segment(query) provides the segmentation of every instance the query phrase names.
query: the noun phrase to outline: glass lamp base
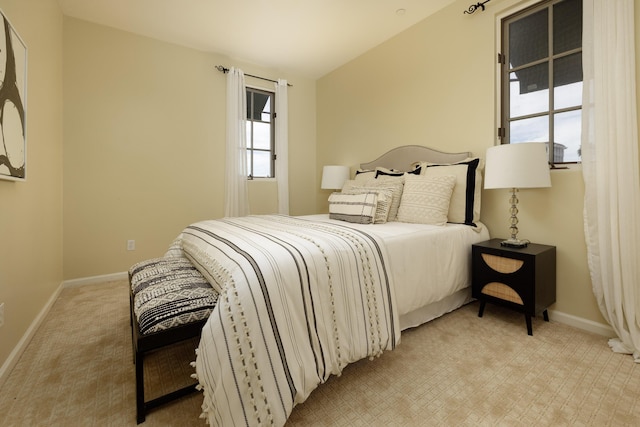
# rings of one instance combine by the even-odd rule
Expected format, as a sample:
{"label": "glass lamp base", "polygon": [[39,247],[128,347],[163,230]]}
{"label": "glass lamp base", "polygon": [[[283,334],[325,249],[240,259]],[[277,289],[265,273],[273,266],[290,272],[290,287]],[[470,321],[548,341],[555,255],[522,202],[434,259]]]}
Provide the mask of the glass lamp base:
{"label": "glass lamp base", "polygon": [[529,242],[528,240],[523,240],[510,238],[501,242],[501,246],[515,248],[523,248],[528,246]]}

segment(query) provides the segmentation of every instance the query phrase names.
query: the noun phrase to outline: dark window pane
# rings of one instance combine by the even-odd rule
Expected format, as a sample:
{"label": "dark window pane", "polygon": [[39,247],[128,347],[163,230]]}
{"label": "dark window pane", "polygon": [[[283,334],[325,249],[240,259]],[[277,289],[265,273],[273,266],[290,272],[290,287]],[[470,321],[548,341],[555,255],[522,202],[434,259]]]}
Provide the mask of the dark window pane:
{"label": "dark window pane", "polygon": [[258,120],[269,122],[271,121],[271,99],[270,95],[262,95],[266,97],[266,101],[261,111],[261,115],[259,119]]}
{"label": "dark window pane", "polygon": [[583,78],[582,69],[582,53],[577,53],[565,57],[559,58],[554,61],[554,108],[558,109],[579,106],[582,104],[582,82]]}
{"label": "dark window pane", "polygon": [[559,54],[563,52],[581,47],[582,35],[582,0],[566,0],[554,5],[553,10],[553,29],[554,35],[553,40],[554,50],[554,54]]}
{"label": "dark window pane", "polygon": [[262,114],[266,107],[267,111],[269,111],[270,107],[269,103],[270,97],[268,94],[256,93],[253,94],[253,99],[252,114],[251,118],[254,120],[264,120]]}
{"label": "dark window pane", "polygon": [[548,10],[544,9],[514,22],[509,25],[509,54],[510,66],[514,68],[548,57],[548,45],[549,41],[548,26]]}

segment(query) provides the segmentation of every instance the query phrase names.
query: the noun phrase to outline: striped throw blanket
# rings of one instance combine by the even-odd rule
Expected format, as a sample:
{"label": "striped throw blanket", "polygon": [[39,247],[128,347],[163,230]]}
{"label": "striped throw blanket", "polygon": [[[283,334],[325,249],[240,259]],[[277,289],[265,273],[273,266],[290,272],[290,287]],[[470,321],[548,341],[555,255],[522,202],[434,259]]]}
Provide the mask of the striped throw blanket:
{"label": "striped throw blanket", "polygon": [[311,392],[333,374],[338,376],[347,364],[367,357],[374,358],[399,343],[400,333],[392,283],[384,247],[373,236],[341,225],[277,215],[268,215],[205,221],[188,226],[176,240],[174,248],[179,248],[220,293],[218,302],[203,330],[195,364],[197,378],[204,395],[203,415],[212,426],[261,425],[283,426],[295,405],[305,401]]}

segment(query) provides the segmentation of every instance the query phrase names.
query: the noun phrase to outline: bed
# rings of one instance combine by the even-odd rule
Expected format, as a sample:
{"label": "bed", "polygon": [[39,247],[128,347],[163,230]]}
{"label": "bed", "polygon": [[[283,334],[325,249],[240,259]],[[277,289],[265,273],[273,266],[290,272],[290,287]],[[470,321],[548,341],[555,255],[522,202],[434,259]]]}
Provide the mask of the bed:
{"label": "bed", "polygon": [[[204,221],[189,225],[173,243],[166,256],[186,257],[207,279],[219,293],[217,305],[203,329],[194,365],[199,386],[203,393],[203,416],[210,425],[283,425],[295,405],[304,402],[315,389],[332,375],[339,375],[347,364],[367,357],[371,360],[400,343],[401,330],[420,325],[470,302],[470,244],[489,239],[489,232],[479,220],[481,164],[468,153],[444,153],[420,146],[403,146],[390,151],[372,162],[360,164],[353,181],[329,199],[329,214],[302,216],[265,215]],[[393,199],[399,180],[402,184],[402,200]],[[416,212],[430,219],[422,224]],[[364,209],[358,214],[352,214],[355,205]],[[376,223],[360,224],[365,217]],[[381,219],[383,206],[387,216]]]}

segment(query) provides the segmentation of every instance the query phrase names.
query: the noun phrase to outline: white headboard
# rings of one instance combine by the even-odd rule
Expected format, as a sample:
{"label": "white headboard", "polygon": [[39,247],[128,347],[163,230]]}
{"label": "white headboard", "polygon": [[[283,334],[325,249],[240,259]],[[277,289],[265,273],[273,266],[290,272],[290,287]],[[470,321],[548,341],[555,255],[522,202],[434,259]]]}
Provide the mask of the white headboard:
{"label": "white headboard", "polygon": [[369,170],[381,167],[403,171],[411,170],[411,166],[414,162],[425,161],[437,163],[455,163],[466,159],[472,156],[471,152],[451,153],[447,153],[426,147],[417,145],[408,145],[395,148],[391,150],[372,161],[360,164],[360,168],[364,170]]}

